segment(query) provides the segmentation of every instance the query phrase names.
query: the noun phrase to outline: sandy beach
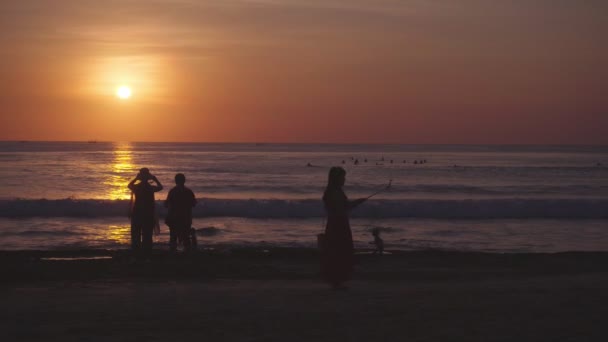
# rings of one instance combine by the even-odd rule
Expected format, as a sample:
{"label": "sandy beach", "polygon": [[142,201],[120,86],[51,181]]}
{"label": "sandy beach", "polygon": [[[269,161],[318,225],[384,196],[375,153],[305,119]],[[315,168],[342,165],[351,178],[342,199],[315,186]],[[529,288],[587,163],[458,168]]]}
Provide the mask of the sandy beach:
{"label": "sandy beach", "polygon": [[[131,263],[126,252],[88,251],[54,252],[1,252],[0,257],[3,272],[1,326],[4,341],[105,341],[158,341],[188,339],[230,341],[603,341],[608,336],[603,325],[608,312],[608,253],[508,254],[433,252],[407,252],[379,257],[361,255],[349,291],[332,291],[318,279],[318,257],[314,250],[277,249],[273,250],[240,249],[229,252],[209,252],[196,255],[173,257],[160,251],[147,263]],[[75,261],[63,260],[75,256],[107,258]]]}

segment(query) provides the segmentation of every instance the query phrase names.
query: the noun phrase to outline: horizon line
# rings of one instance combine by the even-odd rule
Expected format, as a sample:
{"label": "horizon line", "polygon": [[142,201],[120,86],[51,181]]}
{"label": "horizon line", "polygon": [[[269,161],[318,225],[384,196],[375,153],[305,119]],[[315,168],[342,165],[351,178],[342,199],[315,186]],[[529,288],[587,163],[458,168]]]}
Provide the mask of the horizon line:
{"label": "horizon line", "polygon": [[388,142],[276,142],[254,141],[149,141],[93,140],[30,140],[25,139],[19,140],[8,140],[0,139],[0,142],[26,143],[30,142],[35,143],[150,143],[173,144],[241,144],[254,145],[258,144],[262,145],[415,145],[425,145],[429,146],[450,145],[473,146],[581,146],[608,147],[608,144],[576,143],[410,143]]}

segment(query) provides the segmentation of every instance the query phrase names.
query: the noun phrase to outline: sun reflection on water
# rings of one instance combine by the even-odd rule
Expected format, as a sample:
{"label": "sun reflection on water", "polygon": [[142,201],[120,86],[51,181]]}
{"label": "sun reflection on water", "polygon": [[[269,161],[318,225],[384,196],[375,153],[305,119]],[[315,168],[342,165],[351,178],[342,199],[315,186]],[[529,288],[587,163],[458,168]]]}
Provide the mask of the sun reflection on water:
{"label": "sun reflection on water", "polygon": [[130,241],[130,225],[110,225],[107,234],[105,238],[106,239],[119,244],[124,245],[128,244]]}
{"label": "sun reflection on water", "polygon": [[113,151],[114,157],[112,164],[111,163],[112,172],[109,178],[104,183],[108,189],[107,198],[114,200],[123,200],[130,199],[130,192],[127,186],[128,183],[135,172],[135,168],[133,162],[132,146],[128,143],[117,143]]}

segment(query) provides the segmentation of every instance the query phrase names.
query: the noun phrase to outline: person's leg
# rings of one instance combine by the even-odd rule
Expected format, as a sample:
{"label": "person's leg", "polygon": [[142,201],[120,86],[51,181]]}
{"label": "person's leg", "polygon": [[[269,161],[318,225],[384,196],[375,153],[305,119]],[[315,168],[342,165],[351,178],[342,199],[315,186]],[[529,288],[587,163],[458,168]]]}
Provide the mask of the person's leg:
{"label": "person's leg", "polygon": [[170,250],[171,252],[175,252],[177,249],[177,240],[178,236],[176,227],[172,226],[174,227],[170,227]]}
{"label": "person's leg", "polygon": [[196,251],[197,251],[198,247],[197,247],[198,245],[195,228],[193,228],[191,227],[188,231],[190,246],[191,250]]}
{"label": "person's leg", "polygon": [[190,250],[191,243],[190,242],[190,227],[184,226],[182,226],[181,229],[181,237],[185,252]]}
{"label": "person's leg", "polygon": [[153,240],[152,238],[153,234],[153,227],[151,226],[149,227],[142,227],[142,250],[146,257],[150,257],[152,248]]}
{"label": "person's leg", "polygon": [[133,252],[138,251],[141,247],[141,225],[137,223],[137,221],[136,220],[132,220],[131,225],[131,247]]}

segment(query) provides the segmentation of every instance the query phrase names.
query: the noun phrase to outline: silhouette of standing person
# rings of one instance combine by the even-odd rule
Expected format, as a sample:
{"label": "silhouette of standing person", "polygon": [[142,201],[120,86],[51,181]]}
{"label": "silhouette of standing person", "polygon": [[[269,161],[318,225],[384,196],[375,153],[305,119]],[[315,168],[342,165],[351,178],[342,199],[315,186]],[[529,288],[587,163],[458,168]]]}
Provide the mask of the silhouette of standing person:
{"label": "silhouette of standing person", "polygon": [[[131,222],[131,241],[132,249],[135,253],[140,251],[147,256],[151,253],[152,245],[152,236],[154,227],[157,223],[155,212],[155,204],[154,193],[163,189],[162,185],[155,176],[151,174],[148,168],[142,168],[134,179],[127,185],[134,196],[132,203],[130,214]],[[155,185],[151,185],[149,181],[153,181]]]}
{"label": "silhouette of standing person", "polygon": [[192,223],[192,209],[197,203],[194,193],[190,189],[185,186],[186,178],[184,174],[179,173],[175,175],[175,182],[176,186],[170,190],[164,203],[168,209],[168,213],[165,222],[170,227],[170,251],[174,253],[177,249],[177,244],[178,238],[183,244],[184,250],[188,251],[191,247],[190,234]]}
{"label": "silhouette of standing person", "polygon": [[349,201],[342,189],[345,183],[346,171],[340,167],[332,167],[329,172],[328,183],[323,196],[323,200],[327,215],[327,221],[323,243],[321,259],[321,272],[324,279],[331,285],[333,289],[346,289],[343,283],[351,279],[354,256],[354,249],[351,230],[349,220],[349,211],[365,201],[365,198]]}

